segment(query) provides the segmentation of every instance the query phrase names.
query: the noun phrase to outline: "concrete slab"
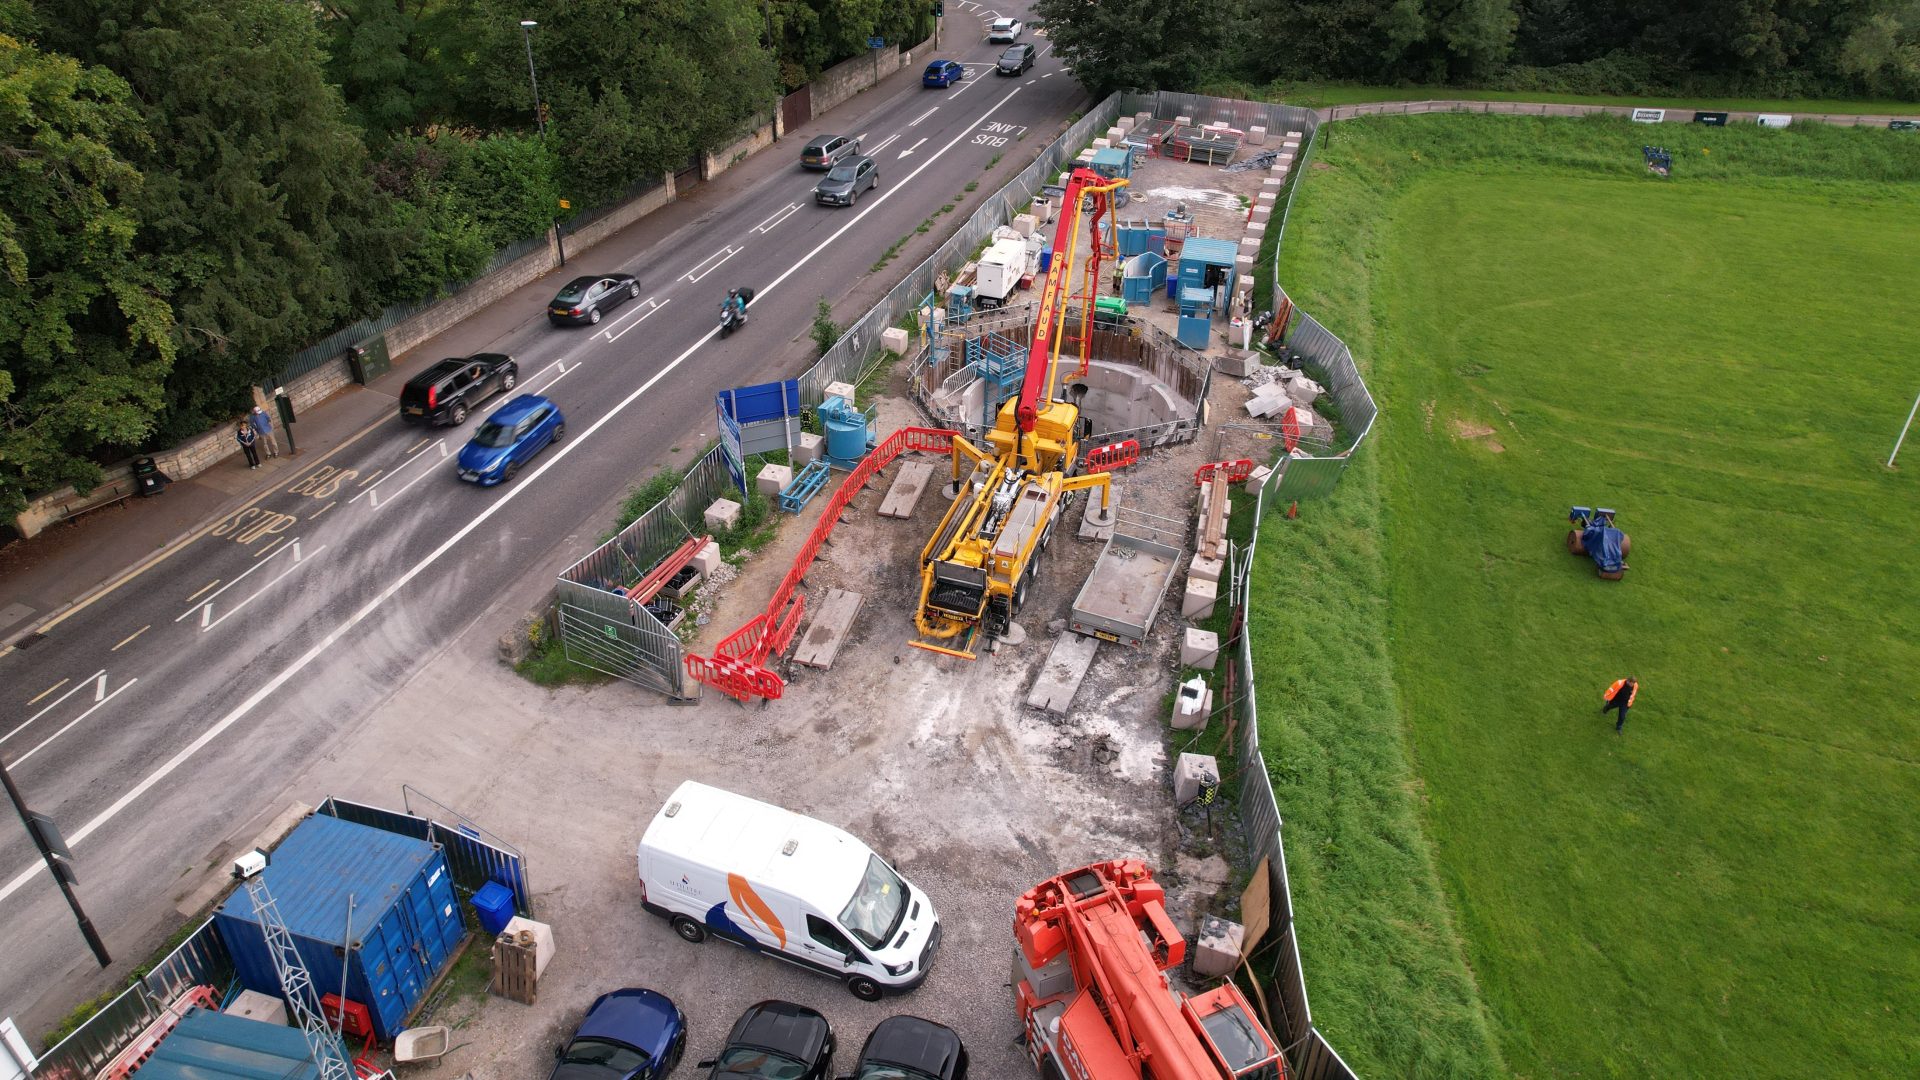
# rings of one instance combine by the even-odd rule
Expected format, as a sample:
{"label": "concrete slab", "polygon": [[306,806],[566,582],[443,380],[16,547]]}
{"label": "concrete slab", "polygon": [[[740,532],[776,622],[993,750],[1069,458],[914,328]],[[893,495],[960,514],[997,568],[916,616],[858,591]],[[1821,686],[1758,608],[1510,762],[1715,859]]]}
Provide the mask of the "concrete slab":
{"label": "concrete slab", "polygon": [[878,512],[883,517],[902,519],[911,518],[921,495],[930,484],[933,472],[933,462],[914,460],[904,464],[895,477],[881,503]]}
{"label": "concrete slab", "polygon": [[1111,509],[1120,505],[1123,485],[1118,479],[1110,482],[1109,510],[1103,515],[1100,511],[1100,500],[1097,493],[1090,493],[1083,507],[1082,521],[1076,534],[1082,539],[1105,541],[1112,536],[1114,517]]}
{"label": "concrete slab", "polygon": [[1063,715],[1069,711],[1073,697],[1091,665],[1099,643],[1098,639],[1070,632],[1060,634],[1027,697],[1027,705]]}
{"label": "concrete slab", "polygon": [[814,610],[807,629],[800,634],[792,656],[795,663],[823,670],[830,669],[841,647],[847,639],[854,619],[863,603],[863,594],[835,588],[829,589],[826,596]]}

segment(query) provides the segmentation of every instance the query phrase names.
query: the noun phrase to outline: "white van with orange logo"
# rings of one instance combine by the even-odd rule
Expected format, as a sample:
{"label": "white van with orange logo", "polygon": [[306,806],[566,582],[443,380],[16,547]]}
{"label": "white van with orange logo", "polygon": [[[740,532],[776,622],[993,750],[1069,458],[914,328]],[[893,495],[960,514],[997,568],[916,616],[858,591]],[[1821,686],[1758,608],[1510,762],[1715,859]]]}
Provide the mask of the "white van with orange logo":
{"label": "white van with orange logo", "polygon": [[866,1000],[914,988],[923,981],[942,934],[932,902],[862,842],[839,828],[759,801],[691,781],[683,782],[648,826],[637,850],[644,909],[667,919],[683,940],[699,944],[710,934],[842,981],[856,997]]}

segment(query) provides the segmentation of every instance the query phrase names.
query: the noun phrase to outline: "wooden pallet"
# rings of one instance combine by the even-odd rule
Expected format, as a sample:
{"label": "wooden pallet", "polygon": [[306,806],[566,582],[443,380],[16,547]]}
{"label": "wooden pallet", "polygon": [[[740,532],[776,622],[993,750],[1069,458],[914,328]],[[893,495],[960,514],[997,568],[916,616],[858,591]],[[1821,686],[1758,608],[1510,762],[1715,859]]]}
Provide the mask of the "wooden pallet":
{"label": "wooden pallet", "polygon": [[493,951],[494,971],[491,989],[496,994],[529,1006],[535,1003],[537,995],[536,947],[530,933],[523,945],[513,934],[503,933],[496,939]]}

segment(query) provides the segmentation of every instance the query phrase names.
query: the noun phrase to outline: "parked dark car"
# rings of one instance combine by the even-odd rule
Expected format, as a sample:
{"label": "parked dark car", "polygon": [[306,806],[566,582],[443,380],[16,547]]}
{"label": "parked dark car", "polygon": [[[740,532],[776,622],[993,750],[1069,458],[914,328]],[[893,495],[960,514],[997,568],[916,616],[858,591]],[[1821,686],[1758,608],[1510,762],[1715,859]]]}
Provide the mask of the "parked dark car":
{"label": "parked dark car", "polygon": [[670,999],[649,989],[627,988],[601,995],[589,1008],[570,1042],[554,1051],[557,1062],[549,1080],[661,1080],[672,1072],[683,1054],[688,1029],[683,1015]]}
{"label": "parked dark car", "polygon": [[517,362],[506,354],[484,353],[468,357],[445,359],[417,375],[403,387],[399,408],[402,419],[408,422],[458,426],[464,422],[472,406],[495,393],[510,390],[517,384]]}
{"label": "parked dark car", "polygon": [[820,135],[811,140],[803,147],[801,161],[803,168],[827,171],[844,159],[858,153],[859,143],[856,138],[842,135]]}
{"label": "parked dark car", "polygon": [[877,163],[870,157],[856,156],[839,163],[817,184],[814,193],[819,204],[852,206],[860,192],[875,187],[877,183]]}
{"label": "parked dark car", "polygon": [[935,60],[928,64],[923,73],[923,87],[944,88],[965,78],[966,73],[964,67],[958,63],[950,60]]}
{"label": "parked dark car", "polygon": [[867,1039],[852,1075],[841,1080],[967,1080],[968,1058],[960,1037],[946,1026],[914,1016],[898,1015],[886,1019],[876,1026]]}
{"label": "parked dark car", "polygon": [[709,1080],[829,1080],[832,1059],[836,1041],[826,1018],[811,1008],[780,1000],[767,1000],[752,1006],[736,1021],[718,1058],[699,1063],[698,1068],[711,1070]]}
{"label": "parked dark car", "polygon": [[603,276],[585,276],[574,279],[561,289],[550,304],[548,314],[550,321],[557,325],[565,323],[582,323],[597,324],[605,313],[630,299],[638,298],[641,291],[640,282],[631,274],[617,273]]}
{"label": "parked dark car", "polygon": [[1000,57],[997,64],[997,74],[1004,76],[1016,76],[1024,73],[1034,65],[1036,57],[1036,50],[1031,44],[1017,43],[1006,49]]}
{"label": "parked dark car", "polygon": [[457,455],[457,471],[461,479],[489,486],[512,480],[523,465],[549,444],[563,438],[565,431],[564,415],[550,400],[528,393],[513,399],[494,412]]}

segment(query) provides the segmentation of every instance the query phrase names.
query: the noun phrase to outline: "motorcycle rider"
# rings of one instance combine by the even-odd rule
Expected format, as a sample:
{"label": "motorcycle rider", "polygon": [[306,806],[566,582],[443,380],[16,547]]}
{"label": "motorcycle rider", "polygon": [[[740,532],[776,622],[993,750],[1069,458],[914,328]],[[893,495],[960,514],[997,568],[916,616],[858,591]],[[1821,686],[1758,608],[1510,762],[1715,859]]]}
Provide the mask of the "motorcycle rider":
{"label": "motorcycle rider", "polygon": [[723,313],[727,314],[732,322],[743,325],[747,317],[747,307],[753,295],[753,290],[746,287],[731,288],[723,305]]}

